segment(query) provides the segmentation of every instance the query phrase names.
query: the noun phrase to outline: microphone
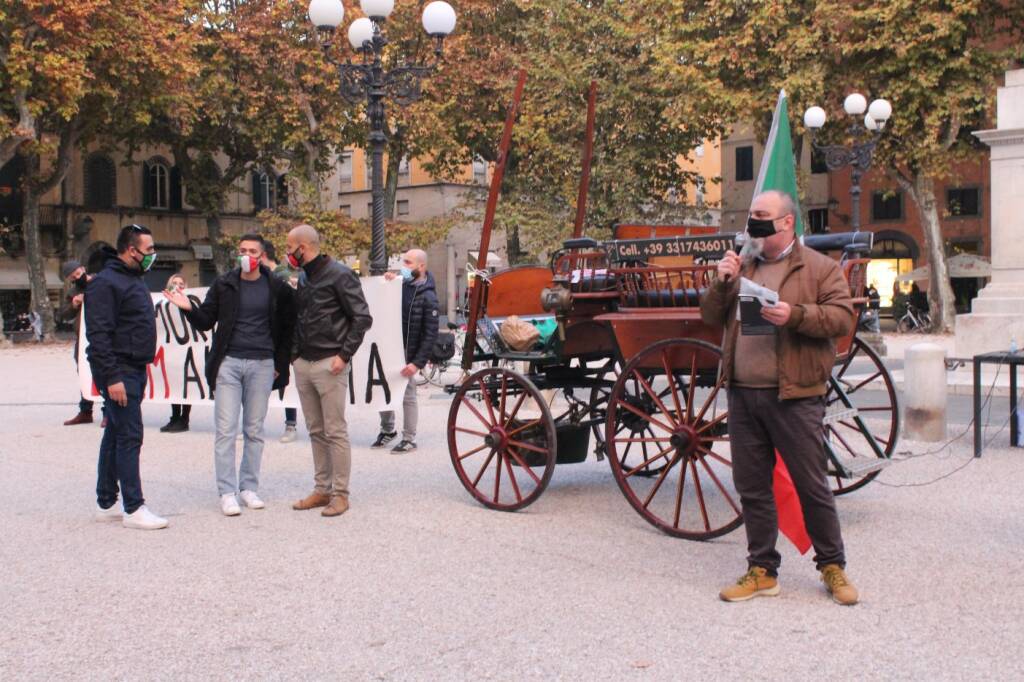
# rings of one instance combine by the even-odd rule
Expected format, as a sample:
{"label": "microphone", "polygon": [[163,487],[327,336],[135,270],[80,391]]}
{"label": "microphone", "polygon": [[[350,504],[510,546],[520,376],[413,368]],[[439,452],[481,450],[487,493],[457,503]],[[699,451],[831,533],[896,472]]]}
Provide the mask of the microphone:
{"label": "microphone", "polygon": [[[752,261],[757,254],[757,249],[756,242],[750,238],[748,232],[744,231],[736,233],[734,240],[734,245],[738,253],[741,260],[741,268],[745,265]],[[731,279],[727,275],[723,280],[727,282]]]}

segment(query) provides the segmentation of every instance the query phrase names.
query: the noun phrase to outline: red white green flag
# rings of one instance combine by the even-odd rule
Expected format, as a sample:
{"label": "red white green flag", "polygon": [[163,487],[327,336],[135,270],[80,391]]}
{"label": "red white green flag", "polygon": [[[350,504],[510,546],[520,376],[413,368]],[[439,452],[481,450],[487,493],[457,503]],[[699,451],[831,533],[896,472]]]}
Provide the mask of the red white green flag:
{"label": "red white green flag", "polygon": [[771,126],[760,167],[755,189],[754,196],[768,190],[777,190],[785,192],[792,196],[796,204],[795,231],[798,236],[804,235],[804,228],[798,198],[797,178],[788,113],[788,99],[784,89],[780,91]]}

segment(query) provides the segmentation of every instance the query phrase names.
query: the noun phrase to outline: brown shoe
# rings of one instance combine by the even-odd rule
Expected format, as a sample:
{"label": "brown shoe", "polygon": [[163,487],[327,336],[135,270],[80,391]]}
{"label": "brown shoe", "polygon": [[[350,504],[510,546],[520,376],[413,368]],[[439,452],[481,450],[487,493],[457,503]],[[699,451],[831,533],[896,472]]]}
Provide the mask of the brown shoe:
{"label": "brown shoe", "polygon": [[841,605],[855,605],[859,599],[858,591],[848,579],[842,567],[836,564],[828,564],[821,569],[821,578],[834,602]]}
{"label": "brown shoe", "polygon": [[321,515],[325,517],[333,517],[343,515],[349,508],[349,503],[347,498],[342,496],[333,496],[330,500],[330,504],[321,511]]}
{"label": "brown shoe", "polygon": [[758,566],[753,566],[732,585],[720,590],[720,599],[727,602],[734,602],[745,601],[758,596],[777,596],[781,590],[776,577],[769,576],[765,568]]}
{"label": "brown shoe", "polygon": [[314,492],[306,497],[294,503],[291,507],[295,510],[307,510],[326,506],[330,503],[331,499],[328,495]]}
{"label": "brown shoe", "polygon": [[83,424],[89,424],[93,422],[93,417],[91,412],[79,412],[76,416],[63,422],[63,425],[68,426]]}

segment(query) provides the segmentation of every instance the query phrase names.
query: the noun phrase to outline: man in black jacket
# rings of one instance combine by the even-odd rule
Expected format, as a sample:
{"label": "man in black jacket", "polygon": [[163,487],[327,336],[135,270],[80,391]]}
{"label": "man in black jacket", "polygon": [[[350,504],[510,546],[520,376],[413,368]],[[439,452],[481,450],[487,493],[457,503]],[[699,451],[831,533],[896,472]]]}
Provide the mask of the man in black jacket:
{"label": "man in black jacket", "polygon": [[349,478],[351,466],[351,453],[345,416],[351,360],[373,322],[357,275],[348,267],[321,253],[319,235],[311,225],[298,225],[287,235],[286,256],[291,267],[301,268],[297,293],[297,321],[293,356],[300,402],[311,440],[315,470],[315,490],[292,506],[296,511],[324,507],[321,515],[329,517],[339,516],[349,509]]}
{"label": "man in black jacket", "polygon": [[[418,420],[417,387],[413,377],[428,362],[438,334],[438,302],[434,279],[427,269],[427,254],[419,249],[411,249],[404,254],[400,274],[403,280],[402,299],[402,323],[406,365],[401,371],[402,376],[409,379],[403,399],[403,428],[401,441],[391,450],[392,454],[403,454],[416,450],[415,438]],[[394,410],[381,411],[381,423],[380,432],[371,447],[382,448],[396,436]],[[396,278],[396,273],[388,272],[384,278],[389,281]]]}
{"label": "man in black jacket", "polygon": [[[95,384],[105,400],[108,422],[100,447],[97,488],[97,520],[122,520],[125,527],[148,530],[164,528],[169,522],[148,510],[144,503],[139,470],[139,460],[143,437],[141,405],[147,381],[147,367],[154,359],[157,341],[154,306],[142,276],[157,258],[150,229],[137,225],[129,225],[119,232],[116,254],[108,248],[106,266],[87,284],[85,316],[87,346],[86,352]],[[115,507],[120,486],[124,515],[119,514]]]}
{"label": "man in black jacket", "polygon": [[[182,291],[164,292],[165,297],[182,310],[196,329],[203,331],[216,327],[206,366],[206,377],[215,402],[215,467],[222,512],[227,516],[237,516],[241,511],[236,495],[251,509],[262,509],[265,505],[258,495],[260,466],[264,446],[263,427],[271,391],[288,385],[289,364],[295,318],[294,296],[291,288],[260,263],[265,245],[260,235],[248,234],[241,237],[238,249],[238,267],[219,277],[209,289],[203,305],[195,307]],[[240,410],[242,415],[244,444],[240,468],[236,470],[236,438]]]}

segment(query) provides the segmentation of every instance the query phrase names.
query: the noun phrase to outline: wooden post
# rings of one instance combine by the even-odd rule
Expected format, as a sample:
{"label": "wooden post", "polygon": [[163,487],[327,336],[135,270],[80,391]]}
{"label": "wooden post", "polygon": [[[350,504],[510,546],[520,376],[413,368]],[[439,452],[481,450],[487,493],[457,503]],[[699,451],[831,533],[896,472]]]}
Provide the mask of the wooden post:
{"label": "wooden post", "polygon": [[[501,140],[497,159],[489,190],[482,230],[477,265],[479,269],[486,270],[487,259],[491,234],[497,202],[499,196],[512,136],[512,130],[522,97],[527,75],[526,70],[519,70],[518,79],[508,111]],[[477,323],[482,313],[486,283],[482,278],[475,278],[471,293],[466,334],[463,347],[462,368],[468,371],[474,362]]]}
{"label": "wooden post", "polygon": [[586,212],[586,208],[593,151],[593,141],[595,121],[596,94],[597,90],[596,81],[591,81],[589,93],[586,127],[582,163],[582,172],[576,209],[576,215],[573,234],[573,238],[578,238],[582,236],[583,228]]}

